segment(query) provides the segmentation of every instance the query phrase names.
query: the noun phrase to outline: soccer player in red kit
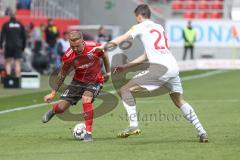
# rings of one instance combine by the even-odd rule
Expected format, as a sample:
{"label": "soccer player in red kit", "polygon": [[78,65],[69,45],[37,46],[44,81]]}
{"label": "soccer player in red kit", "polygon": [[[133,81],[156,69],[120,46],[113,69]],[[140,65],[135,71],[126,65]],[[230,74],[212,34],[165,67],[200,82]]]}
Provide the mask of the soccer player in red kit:
{"label": "soccer player in red kit", "polygon": [[[83,40],[82,32],[78,31],[70,31],[69,36],[70,48],[65,52],[62,58],[62,62],[63,64],[59,73],[56,81],[50,94],[49,94],[44,97],[44,101],[49,103],[53,100],[58,90],[63,83],[65,78],[69,72],[73,69],[75,70],[75,74],[71,83],[67,88],[62,94],[60,98],[60,101],[54,104],[52,109],[51,109],[43,115],[42,122],[47,123],[54,115],[63,113],[66,110],[72,105],[76,105],[81,98],[84,112],[84,117],[86,128],[87,133],[84,137],[84,141],[92,141],[92,134],[93,112],[93,101],[96,97],[100,91],[105,80],[107,80],[110,74],[110,69],[108,57],[102,51],[95,52],[97,51],[91,52],[93,48],[101,45],[94,42],[88,42]],[[100,62],[101,57],[102,58],[105,66],[106,74],[102,75],[101,71]]]}

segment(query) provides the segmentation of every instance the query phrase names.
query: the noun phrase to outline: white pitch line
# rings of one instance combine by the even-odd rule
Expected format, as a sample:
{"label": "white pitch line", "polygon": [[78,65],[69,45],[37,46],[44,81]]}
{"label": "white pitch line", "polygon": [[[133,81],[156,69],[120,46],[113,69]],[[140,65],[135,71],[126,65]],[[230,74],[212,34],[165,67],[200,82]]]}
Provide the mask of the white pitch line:
{"label": "white pitch line", "polygon": [[[208,99],[205,99],[201,100],[188,100],[188,101],[196,103],[239,103],[240,101],[239,99],[210,99],[212,100]],[[163,100],[159,102],[156,102],[152,101],[150,102],[154,104],[161,103],[169,103],[169,100]],[[143,100],[138,100],[138,102],[145,103],[150,103]]]}
{"label": "white pitch line", "polygon": [[12,109],[0,111],[0,114],[4,114],[17,111],[25,110],[41,107],[47,105],[46,103],[40,103],[42,104],[37,104],[29,106],[24,107],[20,107]]}
{"label": "white pitch line", "polygon": [[219,74],[227,72],[226,70],[215,70],[217,71],[212,71],[201,74],[191,76],[187,76],[180,79],[183,81],[186,81],[196,79],[208,77],[210,76]]}
{"label": "white pitch line", "polygon": [[[220,74],[225,72],[227,72],[222,70],[218,70],[216,71],[210,71],[206,73],[190,76],[183,77],[182,80],[182,81],[186,81],[195,79],[204,78],[218,74]],[[50,104],[42,103],[41,103],[39,104],[31,105],[29,106],[19,107],[12,109],[11,109],[0,111],[0,115],[4,114],[18,111],[27,110],[37,108],[39,108]],[[115,91],[110,91],[110,93],[114,93],[113,94],[117,92]],[[52,104],[56,102],[51,102],[53,103],[49,103]]]}
{"label": "white pitch line", "polygon": [[9,113],[12,112],[26,110],[36,108],[42,107],[47,105],[55,103],[56,102],[52,102],[48,104],[46,103],[42,103],[29,106],[22,107],[18,107],[13,109],[11,109],[0,111],[0,115],[3,114]]}

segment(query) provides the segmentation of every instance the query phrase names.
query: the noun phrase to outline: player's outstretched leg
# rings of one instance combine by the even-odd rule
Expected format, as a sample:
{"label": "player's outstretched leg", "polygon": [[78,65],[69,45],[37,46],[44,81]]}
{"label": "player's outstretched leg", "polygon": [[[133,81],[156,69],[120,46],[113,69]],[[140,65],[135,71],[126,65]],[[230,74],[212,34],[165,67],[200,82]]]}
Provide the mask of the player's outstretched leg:
{"label": "player's outstretched leg", "polygon": [[45,123],[46,123],[52,119],[52,116],[53,118],[55,114],[60,114],[64,112],[65,110],[69,108],[70,104],[68,101],[63,100],[61,101],[60,102],[53,105],[52,109],[51,109],[44,114],[42,118],[42,122]]}
{"label": "player's outstretched leg", "polygon": [[93,109],[94,109],[92,101],[93,99],[93,93],[89,91],[85,91],[83,94],[82,98],[82,102],[84,113],[84,117],[86,128],[87,133],[85,134],[84,139],[83,141],[85,142],[89,142],[93,141],[92,133],[93,117],[94,114]]}
{"label": "player's outstretched leg", "polygon": [[191,105],[186,102],[183,98],[183,95],[179,93],[171,93],[170,96],[175,105],[182,111],[183,115],[189,122],[193,124],[193,125],[196,129],[198,133],[199,139],[200,137],[200,142],[208,142],[208,137],[206,132],[199,120],[194,110],[191,106]]}
{"label": "player's outstretched leg", "polygon": [[130,82],[121,88],[120,93],[121,91],[122,102],[127,113],[129,122],[129,127],[121,132],[116,136],[119,138],[126,138],[132,135],[138,135],[142,132],[141,131],[138,126],[138,122],[136,108],[135,100],[131,92],[132,91],[139,89],[141,89],[139,86],[130,81]]}

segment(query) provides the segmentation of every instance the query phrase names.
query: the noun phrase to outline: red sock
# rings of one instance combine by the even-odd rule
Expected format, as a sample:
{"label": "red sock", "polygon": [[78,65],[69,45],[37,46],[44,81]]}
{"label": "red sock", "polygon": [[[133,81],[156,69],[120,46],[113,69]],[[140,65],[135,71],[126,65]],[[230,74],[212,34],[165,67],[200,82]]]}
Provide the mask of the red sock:
{"label": "red sock", "polygon": [[60,114],[64,112],[64,110],[59,107],[59,104],[55,103],[57,104],[54,104],[52,109],[55,114]]}
{"label": "red sock", "polygon": [[84,117],[86,127],[86,131],[88,132],[92,132],[93,115],[94,114],[93,109],[93,104],[91,103],[83,103]]}

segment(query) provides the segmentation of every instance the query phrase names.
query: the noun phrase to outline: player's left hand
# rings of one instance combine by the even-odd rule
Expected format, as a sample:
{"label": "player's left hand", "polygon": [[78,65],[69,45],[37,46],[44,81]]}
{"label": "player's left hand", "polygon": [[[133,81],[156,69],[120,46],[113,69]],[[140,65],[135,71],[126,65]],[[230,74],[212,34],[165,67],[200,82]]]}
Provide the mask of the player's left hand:
{"label": "player's left hand", "polygon": [[104,52],[104,46],[96,46],[98,47],[94,47],[89,53],[98,52]]}

